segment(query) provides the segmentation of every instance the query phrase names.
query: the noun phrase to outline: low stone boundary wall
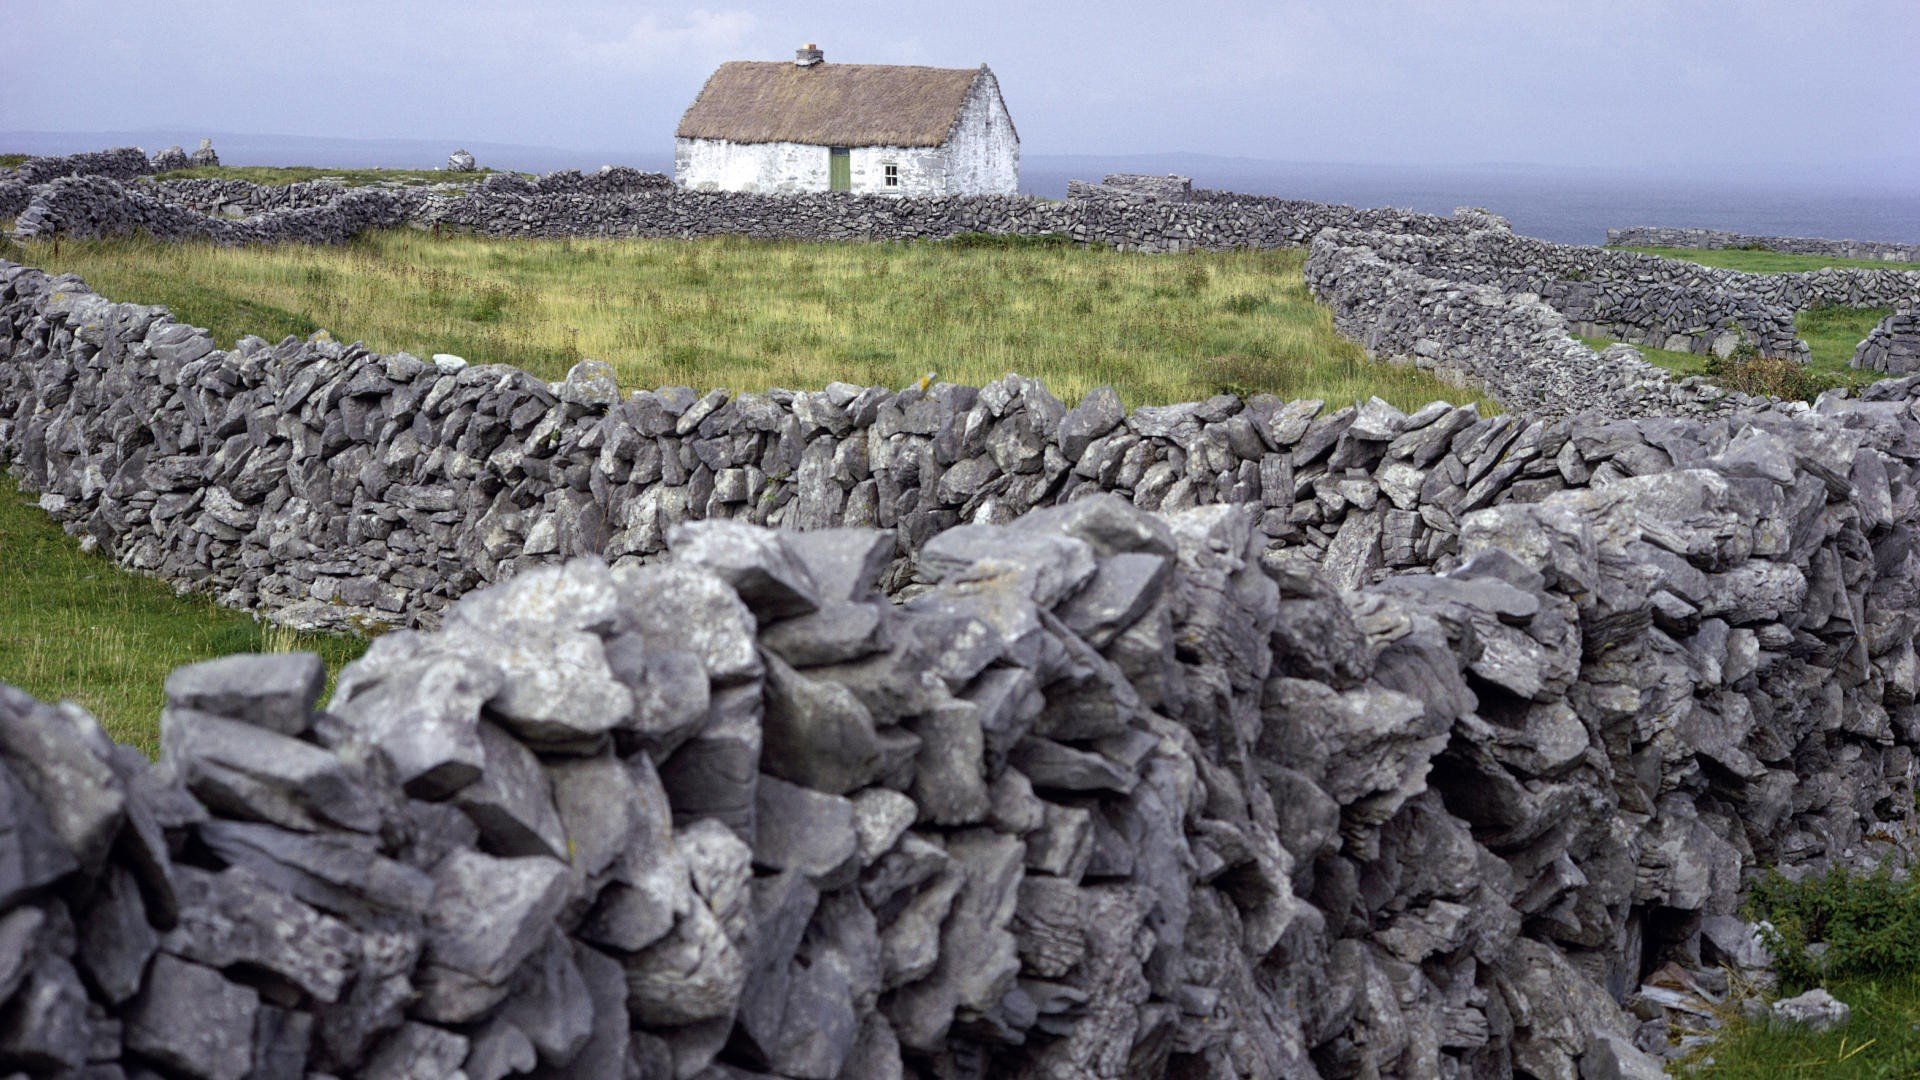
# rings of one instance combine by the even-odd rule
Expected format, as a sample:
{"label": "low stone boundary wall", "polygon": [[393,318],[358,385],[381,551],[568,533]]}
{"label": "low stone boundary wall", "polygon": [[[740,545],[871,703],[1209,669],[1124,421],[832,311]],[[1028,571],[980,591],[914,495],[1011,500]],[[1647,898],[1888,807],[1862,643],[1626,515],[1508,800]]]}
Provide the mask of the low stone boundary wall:
{"label": "low stone boundary wall", "polygon": [[314,197],[315,190],[331,187],[323,184],[300,185],[301,191],[288,194],[283,207],[236,220],[196,210],[166,198],[166,185],[127,186],[99,176],[72,176],[36,188],[28,205],[16,218],[13,236],[26,239],[65,236],[88,238],[143,234],[166,240],[198,240],[230,245],[286,242],[338,244],[371,229],[394,228],[406,225],[429,197],[415,189],[377,188],[334,189],[339,194],[324,201]]}
{"label": "low stone boundary wall", "polygon": [[1457,381],[1479,385],[1508,406],[1540,417],[1705,416],[1770,408],[1769,402],[1719,388],[1701,379],[1676,380],[1626,347],[1598,352],[1571,336],[1575,326],[1540,295],[1486,283],[1504,275],[1481,266],[1462,268],[1403,256],[1416,245],[1408,238],[1332,230],[1316,238],[1304,272],[1315,296],[1333,310],[1335,326],[1379,359],[1415,364]]}
{"label": "low stone boundary wall", "polygon": [[1745,341],[1764,355],[1806,359],[1807,347],[1794,333],[1799,310],[1825,306],[1873,307],[1911,304],[1920,294],[1920,271],[1826,270],[1801,274],[1749,275],[1651,257],[1547,243],[1490,228],[1455,237],[1408,236],[1388,232],[1335,229],[1316,237],[1306,268],[1308,284],[1334,311],[1336,326],[1378,356],[1401,359],[1477,381],[1506,405],[1541,415],[1573,415],[1592,410],[1615,416],[1716,414],[1765,404],[1694,379],[1676,381],[1630,352],[1596,353],[1571,335],[1611,336],[1663,348],[1726,355]]}
{"label": "low stone boundary wall", "polygon": [[1702,957],[1704,929],[1730,921],[1746,869],[1890,852],[1914,811],[1913,505],[1892,500],[1878,451],[1823,444],[1854,470],[1835,477],[1795,469],[1796,437],[1747,428],[1714,462],[1468,516],[1459,568],[1335,594],[1309,574],[1267,567],[1247,509],[1213,505],[1157,516],[1102,495],[1001,526],[956,526],[920,546],[912,598],[896,606],[873,592],[893,540],[868,529],[789,534],[719,521],[674,530],[671,563],[611,569],[590,558],[532,572],[459,601],[438,633],[382,636],[318,712],[322,667],[312,655],[237,657],[180,669],[168,680],[159,767],[108,741],[85,713],[0,688],[0,799],[10,823],[0,894],[0,1060],[41,1071],[168,1072],[215,1078],[299,1076],[1051,1076],[1650,1075],[1666,1029],[1625,1010],[1646,970]]}
{"label": "low stone boundary wall", "polygon": [[1606,243],[1610,247],[1649,247],[1715,249],[1745,249],[1895,262],[1920,263],[1920,244],[1793,237],[1757,236],[1700,228],[1642,227],[1608,229]]}
{"label": "low stone boundary wall", "polygon": [[137,148],[127,147],[65,156],[32,157],[10,171],[10,178],[30,185],[46,183],[60,177],[75,175],[96,175],[118,180],[129,180],[150,174],[155,171],[143,151]]}
{"label": "low stone boundary wall", "polygon": [[[662,189],[659,176],[631,170],[604,170],[597,174],[559,173],[533,180],[502,174],[470,186],[342,188],[319,182],[278,187],[206,179],[122,186],[100,177],[70,177],[32,189],[14,227],[16,238],[117,235],[139,230],[163,239],[207,239],[218,243],[341,242],[365,229],[404,223],[426,228],[451,228],[497,236],[561,237],[572,236],[677,237],[739,235],[776,239],[936,239],[977,232],[1068,236],[1077,241],[1142,251],[1220,250],[1303,245],[1322,229],[1337,225],[1420,234],[1450,234],[1464,231],[1467,222],[1398,210],[1364,210],[1308,202],[1154,201],[1092,199],[1058,202],[1020,196],[960,196],[910,199],[833,194],[782,196]],[[288,211],[338,211],[323,228]],[[209,215],[229,207],[253,215],[238,221]]]}
{"label": "low stone boundary wall", "polygon": [[[1258,396],[1128,410],[1106,389],[1069,410],[1033,381],[1013,377],[978,390],[941,384],[924,391],[838,385],[819,392],[699,393],[681,387],[623,395],[603,364],[582,363],[567,382],[553,386],[506,367],[446,368],[405,355],[379,356],[329,340],[245,341],[232,351],[153,308],[109,303],[74,282],[9,265],[0,270],[0,453],[48,508],[128,567],[199,586],[231,605],[266,610],[302,625],[348,625],[428,619],[450,599],[531,565],[582,554],[655,556],[676,522],[720,517],[806,530],[842,524],[899,528],[906,551],[953,523],[999,521],[1106,490],[1153,511],[1226,501],[1260,507],[1256,526],[1271,548],[1314,560],[1349,588],[1394,572],[1452,566],[1466,512],[1708,457],[1723,429],[1683,444],[1606,420],[1597,405],[1569,425],[1434,404],[1408,415],[1377,401],[1346,409]],[[1589,392],[1597,381],[1565,361],[1541,365],[1539,379],[1561,379],[1563,399]],[[1697,388],[1702,412],[1739,403],[1721,391]]]}
{"label": "low stone boundary wall", "polygon": [[1853,368],[1902,375],[1920,371],[1920,306],[1909,304],[1895,311],[1880,322],[1858,346],[1850,364]]}

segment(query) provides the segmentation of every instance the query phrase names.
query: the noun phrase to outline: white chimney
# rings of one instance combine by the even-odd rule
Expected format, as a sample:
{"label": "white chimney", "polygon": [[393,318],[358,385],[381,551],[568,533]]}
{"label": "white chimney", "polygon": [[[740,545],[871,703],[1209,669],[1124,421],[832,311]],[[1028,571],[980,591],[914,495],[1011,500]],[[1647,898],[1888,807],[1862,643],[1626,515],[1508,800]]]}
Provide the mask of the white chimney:
{"label": "white chimney", "polygon": [[810,67],[824,62],[824,54],[814,43],[808,43],[802,48],[796,50],[795,65],[801,67]]}

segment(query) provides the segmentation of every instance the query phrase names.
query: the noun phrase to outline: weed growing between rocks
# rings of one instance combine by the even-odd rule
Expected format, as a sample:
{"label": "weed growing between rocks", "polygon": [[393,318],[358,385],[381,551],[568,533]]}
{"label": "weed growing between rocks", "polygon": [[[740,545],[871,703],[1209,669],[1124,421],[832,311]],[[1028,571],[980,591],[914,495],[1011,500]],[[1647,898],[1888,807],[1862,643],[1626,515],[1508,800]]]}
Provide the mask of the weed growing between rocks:
{"label": "weed growing between rocks", "polygon": [[1715,382],[1723,387],[1747,394],[1771,396],[1796,400],[1810,400],[1828,387],[1804,366],[1793,359],[1761,356],[1751,343],[1742,343],[1727,357],[1709,356],[1704,359],[1705,372]]}
{"label": "weed growing between rocks", "polygon": [[1920,971],[1920,877],[1897,878],[1886,869],[1867,875],[1850,874],[1837,868],[1822,876],[1796,882],[1773,872],[1756,884],[1750,902],[1754,915],[1771,925],[1761,929],[1762,939],[1774,957],[1784,990],[1791,993],[1834,978],[1908,975]]}

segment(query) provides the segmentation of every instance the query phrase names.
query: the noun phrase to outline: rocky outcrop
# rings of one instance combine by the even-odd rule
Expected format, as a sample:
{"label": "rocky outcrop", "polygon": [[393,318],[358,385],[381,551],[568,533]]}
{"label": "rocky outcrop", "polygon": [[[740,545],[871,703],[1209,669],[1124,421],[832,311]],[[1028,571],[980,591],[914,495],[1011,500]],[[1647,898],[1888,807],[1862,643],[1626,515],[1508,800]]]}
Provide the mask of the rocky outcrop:
{"label": "rocky outcrop", "polygon": [[1870,331],[1869,336],[1859,344],[1849,365],[1857,369],[1902,375],[1920,371],[1920,304],[1910,303],[1891,313]]}
{"label": "rocky outcrop", "polygon": [[152,156],[151,163],[153,173],[162,173],[180,170],[191,167],[191,161],[187,153],[178,145],[172,145]]}
{"label": "rocky outcrop", "polygon": [[445,166],[445,171],[456,173],[471,173],[479,171],[475,157],[464,149],[457,149],[449,158]]}
{"label": "rocky outcrop", "polygon": [[1645,247],[1756,250],[1894,262],[1920,263],[1920,245],[1873,241],[1839,240],[1798,237],[1758,236],[1698,228],[1642,227],[1608,229],[1606,243],[1610,247]]}
{"label": "rocky outcrop", "polygon": [[1457,569],[1341,592],[1291,564],[1268,565],[1251,509],[1221,504],[1156,515],[1101,494],[999,526],[962,525],[927,538],[895,603],[874,592],[892,539],[871,529],[792,533],[718,520],[673,529],[668,563],[568,561],[465,597],[439,631],[382,636],[320,709],[321,666],[311,655],[235,657],[179,670],[168,680],[160,765],[109,744],[85,713],[0,688],[1,865],[0,1062],[37,1071],[162,1069],[191,1075],[1090,1076],[1612,1075],[1650,1068],[1660,1034],[1614,1004],[1664,958],[1693,956],[1704,918],[1731,910],[1746,867],[1864,854],[1913,812],[1912,502],[1903,470],[1897,496],[1866,430],[1824,440],[1750,428],[1707,463],[1468,515]]}

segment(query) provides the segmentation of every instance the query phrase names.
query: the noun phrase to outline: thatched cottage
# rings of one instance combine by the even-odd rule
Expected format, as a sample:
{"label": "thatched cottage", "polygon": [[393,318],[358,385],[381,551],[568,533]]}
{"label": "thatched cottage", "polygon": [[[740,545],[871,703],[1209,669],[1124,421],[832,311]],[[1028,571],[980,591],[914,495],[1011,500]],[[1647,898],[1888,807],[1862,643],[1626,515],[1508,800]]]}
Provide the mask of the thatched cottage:
{"label": "thatched cottage", "polygon": [[1017,191],[1019,142],[994,74],[983,64],[977,69],[826,63],[820,49],[808,44],[792,62],[725,62],[709,79],[676,129],[675,182],[688,189],[786,193],[832,191],[900,195],[1011,194]]}

